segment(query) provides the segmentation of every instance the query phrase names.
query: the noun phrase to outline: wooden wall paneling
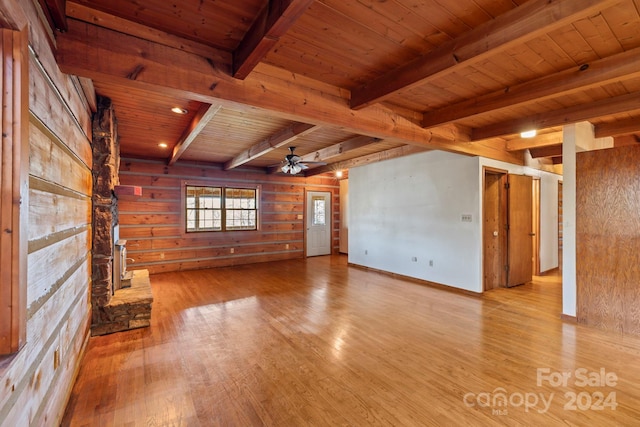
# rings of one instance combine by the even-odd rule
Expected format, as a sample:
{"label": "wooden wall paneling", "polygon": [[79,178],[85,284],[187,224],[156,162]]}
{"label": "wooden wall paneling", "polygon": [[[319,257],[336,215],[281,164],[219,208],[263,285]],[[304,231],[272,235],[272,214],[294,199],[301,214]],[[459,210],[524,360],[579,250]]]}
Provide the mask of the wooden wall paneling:
{"label": "wooden wall paneling", "polygon": [[[56,45],[53,32],[39,10],[32,1],[4,0],[0,6],[2,19],[8,27],[19,30],[29,26],[29,43],[32,60],[37,57],[37,61],[31,63],[42,70],[46,70],[48,77],[48,82],[68,107],[67,111],[73,114],[86,135],[90,135],[90,113],[86,108],[87,102],[81,99],[84,95],[78,93],[73,82],[68,76],[60,71],[51,47]],[[34,111],[33,96],[31,96],[30,109]],[[52,121],[51,126],[56,125]]]}
{"label": "wooden wall paneling", "polygon": [[577,154],[576,236],[577,240],[577,317],[579,322],[618,332],[640,334],[640,317],[637,305],[639,301],[640,263],[640,184],[637,177],[640,158],[640,146],[636,145],[581,153]]}
{"label": "wooden wall paneling", "polygon": [[[36,70],[30,84],[30,108],[36,118],[47,125],[42,125],[68,146],[69,150],[81,159],[88,166],[92,165],[90,142],[91,128],[83,128],[79,122],[71,115],[70,107],[61,97],[60,93],[53,88],[51,82],[51,76],[36,61],[32,56],[30,62],[31,69]],[[35,78],[36,74],[40,74],[40,78]]]}
{"label": "wooden wall paneling", "polygon": [[91,171],[84,160],[78,157],[59,139],[41,127],[38,119],[31,115],[31,121],[29,129],[30,135],[30,175],[47,181],[55,183],[79,194],[90,195],[91,181]]}
{"label": "wooden wall paneling", "polygon": [[[152,273],[158,272],[241,264],[302,257],[304,242],[304,191],[311,186],[322,191],[332,191],[334,212],[339,212],[338,196],[339,186],[335,178],[317,177],[312,178],[292,177],[240,168],[222,172],[221,166],[206,166],[185,162],[178,162],[170,167],[159,161],[138,160],[125,158],[121,161],[120,180],[122,184],[142,186],[143,197],[122,199],[118,204],[121,238],[128,240],[128,256],[134,260],[130,268],[147,268]],[[198,233],[184,233],[180,186],[186,181],[208,182],[212,185],[260,185],[260,229],[256,231],[245,231]],[[339,217],[334,214],[333,239],[332,246],[337,245]],[[151,192],[160,197],[149,198]]]}
{"label": "wooden wall paneling", "polygon": [[198,246],[199,247],[228,247],[235,242],[241,242],[245,245],[250,244],[266,244],[273,241],[288,240],[298,240],[302,241],[302,231],[280,232],[273,233],[269,232],[259,231],[258,233],[252,232],[238,232],[231,241],[224,233],[209,233],[205,236],[197,236],[193,237],[176,235],[177,236],[159,237],[135,237],[127,239],[127,248],[133,251],[155,251],[168,249],[175,250]]}
{"label": "wooden wall paneling", "polygon": [[28,308],[33,304],[37,304],[41,298],[47,298],[51,292],[56,292],[56,282],[64,278],[68,271],[72,269],[77,261],[86,257],[91,247],[88,230],[87,229],[81,230],[79,233],[53,243],[47,246],[29,254],[28,259],[28,278],[29,282],[28,291]]}
{"label": "wooden wall paneling", "polygon": [[[80,227],[88,227],[91,222],[91,200],[87,197],[70,197],[45,191],[34,190],[32,185],[29,194],[30,203],[29,206],[29,225],[28,229],[30,242],[38,241],[40,239],[47,241],[51,235],[58,233],[67,233]],[[53,214],[56,219],[56,224],[46,224]]]}
{"label": "wooden wall paneling", "polygon": [[[24,274],[36,280],[29,284],[27,318],[27,337],[25,347],[12,358],[0,362],[0,419],[3,425],[58,425],[74,380],[88,335],[89,320],[88,293],[90,279],[89,250],[91,243],[87,233],[87,210],[91,196],[86,175],[91,163],[89,140],[90,130],[90,106],[72,80],[58,69],[51,47],[53,43],[51,32],[46,29],[31,1],[6,0],[0,4],[1,20],[16,28],[28,27],[30,52],[25,55],[25,63],[29,64],[29,83],[22,86],[29,104],[21,122],[30,134],[31,158],[29,174],[25,179],[32,199],[23,198],[24,212],[29,214],[29,239],[19,257],[30,263]],[[44,211],[50,202],[48,215]],[[56,367],[55,358],[61,362]]]}
{"label": "wooden wall paneling", "polygon": [[[77,347],[84,345],[86,330],[89,322],[86,276],[91,270],[86,258],[72,274],[41,307],[30,314],[28,325],[28,346],[34,350],[26,352],[20,364],[13,364],[8,374],[8,378],[23,378],[13,383],[15,390],[2,395],[7,399],[0,401],[0,419],[4,420],[6,425],[18,426],[35,424],[36,414],[50,402],[45,401],[47,397],[57,403],[57,408],[48,412],[58,412],[64,408],[68,388],[72,386],[70,379],[77,366]],[[75,339],[70,342],[61,342],[60,337],[68,333],[73,334]],[[61,365],[54,370],[54,351],[59,353]],[[42,425],[57,425],[54,420],[59,414],[53,414],[49,422],[38,423]],[[20,373],[20,368],[27,370]],[[55,383],[59,387],[51,387]]]}

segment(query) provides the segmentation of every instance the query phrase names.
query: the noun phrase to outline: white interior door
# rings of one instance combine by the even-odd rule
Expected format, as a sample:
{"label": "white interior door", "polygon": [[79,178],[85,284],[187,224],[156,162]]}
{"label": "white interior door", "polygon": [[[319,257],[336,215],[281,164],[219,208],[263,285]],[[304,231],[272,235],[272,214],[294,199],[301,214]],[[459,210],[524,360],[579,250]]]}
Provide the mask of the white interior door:
{"label": "white interior door", "polygon": [[306,236],[307,238],[307,256],[329,255],[331,252],[331,192],[307,192],[306,224],[307,230]]}

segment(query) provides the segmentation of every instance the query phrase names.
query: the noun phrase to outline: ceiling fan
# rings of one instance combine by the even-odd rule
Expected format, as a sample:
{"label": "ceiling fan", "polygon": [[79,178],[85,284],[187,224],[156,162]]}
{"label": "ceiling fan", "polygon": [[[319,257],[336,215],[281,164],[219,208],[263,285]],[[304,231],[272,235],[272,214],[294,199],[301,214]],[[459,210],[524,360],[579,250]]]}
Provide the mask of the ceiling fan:
{"label": "ceiling fan", "polygon": [[280,170],[284,173],[294,175],[304,170],[309,169],[309,164],[313,164],[322,165],[327,164],[323,162],[303,162],[301,157],[295,154],[294,151],[296,147],[294,146],[289,146],[290,154],[286,155]]}

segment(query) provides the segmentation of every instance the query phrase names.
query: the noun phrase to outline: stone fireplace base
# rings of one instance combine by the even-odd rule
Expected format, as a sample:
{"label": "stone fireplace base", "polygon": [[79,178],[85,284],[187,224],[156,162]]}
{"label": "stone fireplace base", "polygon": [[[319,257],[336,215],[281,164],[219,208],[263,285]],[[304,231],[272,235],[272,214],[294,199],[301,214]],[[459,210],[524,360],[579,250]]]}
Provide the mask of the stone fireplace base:
{"label": "stone fireplace base", "polygon": [[132,270],[133,275],[131,281],[131,287],[118,289],[107,304],[101,307],[94,307],[98,312],[99,321],[91,326],[91,336],[103,335],[111,333],[150,326],[151,310],[151,306],[153,301],[148,270]]}

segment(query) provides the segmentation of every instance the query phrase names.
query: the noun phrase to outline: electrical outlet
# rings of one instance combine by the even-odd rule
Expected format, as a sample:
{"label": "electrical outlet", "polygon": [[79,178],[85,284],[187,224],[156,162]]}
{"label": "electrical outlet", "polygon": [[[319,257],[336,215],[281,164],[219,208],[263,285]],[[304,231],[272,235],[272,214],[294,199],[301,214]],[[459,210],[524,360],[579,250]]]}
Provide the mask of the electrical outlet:
{"label": "electrical outlet", "polygon": [[234,248],[230,248],[230,253],[233,254],[235,253],[235,249]]}
{"label": "electrical outlet", "polygon": [[433,267],[433,260],[429,260],[429,266],[432,267]]}
{"label": "electrical outlet", "polygon": [[285,249],[287,249],[288,251],[289,247],[289,244],[287,244],[289,243],[285,244]]}
{"label": "electrical outlet", "polygon": [[365,250],[364,253],[366,255],[368,255],[368,250]]}
{"label": "electrical outlet", "polygon": [[413,262],[417,262],[417,257],[412,257],[411,260]]}

